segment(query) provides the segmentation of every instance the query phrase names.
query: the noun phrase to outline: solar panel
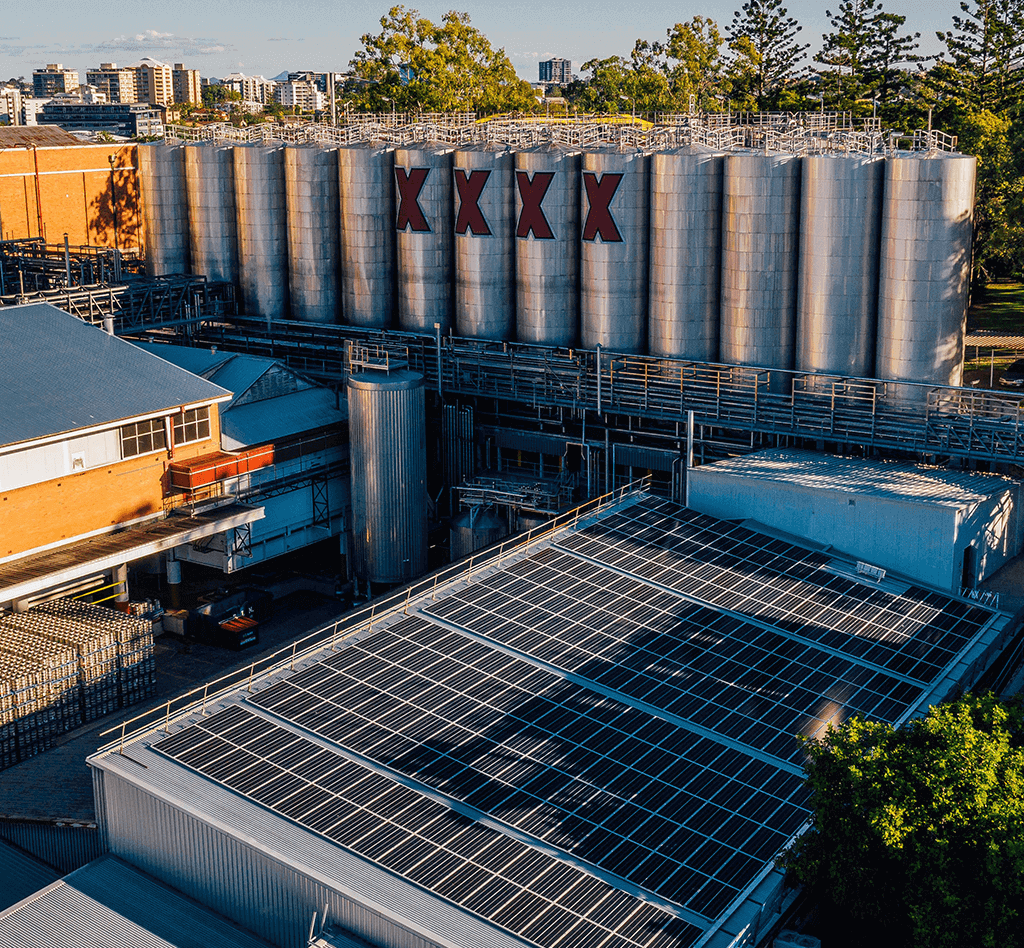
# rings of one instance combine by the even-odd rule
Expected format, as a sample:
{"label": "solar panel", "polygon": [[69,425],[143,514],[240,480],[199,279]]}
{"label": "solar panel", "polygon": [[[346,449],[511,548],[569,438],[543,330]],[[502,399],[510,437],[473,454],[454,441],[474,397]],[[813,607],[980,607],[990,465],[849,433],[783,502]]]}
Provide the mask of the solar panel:
{"label": "solar panel", "polygon": [[[607,948],[651,948],[694,944],[703,930],[546,853],[470,819],[339,754],[335,753],[235,704],[155,744],[154,749],[279,814],[518,935],[544,944],[591,945]],[[266,757],[268,746],[320,762],[320,771],[302,775]],[[264,782],[255,787],[241,776],[254,760],[259,761]],[[618,910],[591,917],[591,907],[608,904]]]}
{"label": "solar panel", "polygon": [[[866,669],[855,657],[826,653],[820,643],[802,640],[655,590],[638,578],[607,572],[578,583],[572,600],[548,603],[541,621],[523,619],[524,609],[562,576],[573,575],[578,558],[564,550],[546,549],[532,556],[531,570],[517,581],[517,595],[510,594],[499,573],[427,606],[425,612],[639,701],[785,761],[800,764],[803,752],[794,734],[818,735],[831,722],[853,713],[894,721],[922,696],[921,685],[880,669]],[[503,600],[492,600],[494,612],[479,608],[475,591],[500,591]],[[609,587],[616,592],[611,602],[604,596]]]}
{"label": "solar panel", "polygon": [[[436,625],[412,616],[251,697],[252,703],[323,735],[323,723],[345,710],[359,718],[347,732],[332,737],[337,743],[578,857],[686,907],[700,890],[700,915],[730,903],[743,887],[735,881],[715,880],[689,863],[690,849],[682,848],[652,864],[665,838],[712,811],[731,824],[734,835],[716,865],[724,864],[756,835],[758,857],[769,858],[807,818],[800,778],[791,772],[767,794],[761,786],[775,767],[754,768],[752,783],[731,773],[743,770],[748,758],[620,703],[596,695],[581,686],[482,645],[447,661],[448,675],[441,684],[416,671],[425,655],[440,654]],[[359,677],[364,653],[393,664],[396,675],[379,675],[373,683]],[[716,843],[697,831],[686,831],[693,850]],[[784,802],[792,804],[780,821],[775,818]],[[321,704],[309,706],[312,687]],[[324,677],[325,667],[335,671],[332,680]]]}

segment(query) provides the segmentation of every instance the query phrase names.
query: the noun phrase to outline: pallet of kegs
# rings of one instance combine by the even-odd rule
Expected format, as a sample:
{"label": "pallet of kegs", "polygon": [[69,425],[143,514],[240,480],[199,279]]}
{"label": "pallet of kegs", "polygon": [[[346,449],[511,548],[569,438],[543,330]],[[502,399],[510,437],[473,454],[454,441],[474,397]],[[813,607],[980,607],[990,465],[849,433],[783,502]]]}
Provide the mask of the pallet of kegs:
{"label": "pallet of kegs", "polygon": [[0,754],[4,768],[32,756],[43,750],[38,717],[43,701],[41,694],[44,676],[42,666],[22,657],[0,652]]}

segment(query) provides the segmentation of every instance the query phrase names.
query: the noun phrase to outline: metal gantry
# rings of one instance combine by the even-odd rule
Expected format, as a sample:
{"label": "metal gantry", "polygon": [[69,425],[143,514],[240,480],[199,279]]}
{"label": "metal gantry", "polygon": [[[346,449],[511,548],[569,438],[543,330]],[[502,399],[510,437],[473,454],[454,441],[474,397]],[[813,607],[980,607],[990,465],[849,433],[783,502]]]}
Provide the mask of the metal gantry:
{"label": "metal gantry", "polygon": [[262,322],[240,319],[231,326],[210,326],[202,330],[201,341],[224,348],[280,358],[294,369],[327,382],[340,383],[348,374],[348,343],[365,342],[406,361],[410,368],[424,375],[428,388],[449,396],[485,397],[529,406],[630,417],[664,423],[681,423],[692,410],[698,424],[722,429],[785,436],[915,455],[1019,463],[1024,459],[1024,396],[1012,393],[690,361],[589,350],[549,348],[512,343],[363,330],[352,327],[278,322],[269,328]]}

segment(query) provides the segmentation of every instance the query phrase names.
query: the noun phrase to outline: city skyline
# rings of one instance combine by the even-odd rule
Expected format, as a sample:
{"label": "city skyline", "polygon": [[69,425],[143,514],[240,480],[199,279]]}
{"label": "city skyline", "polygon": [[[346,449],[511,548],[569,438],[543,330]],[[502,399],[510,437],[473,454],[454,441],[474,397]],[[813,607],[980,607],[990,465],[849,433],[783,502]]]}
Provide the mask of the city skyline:
{"label": "city skyline", "polygon": [[[147,55],[161,60],[183,62],[206,77],[219,77],[235,71],[271,77],[289,68],[345,72],[363,34],[380,32],[379,20],[393,4],[386,0],[380,7],[327,0],[303,0],[287,7],[264,0],[233,1],[214,6],[187,0],[140,5],[82,0],[56,20],[42,19],[31,6],[10,12],[0,37],[0,73],[4,79],[21,75],[30,78],[32,71],[54,61],[81,72],[102,62],[131,63]],[[688,6],[656,0],[624,10],[611,0],[548,5],[535,0],[516,0],[500,5],[478,1],[473,3],[405,3],[436,23],[450,9],[464,9],[494,47],[503,47],[521,78],[536,82],[538,61],[555,57],[570,59],[577,74],[586,60],[629,54],[636,39],[661,40],[672,25],[699,15],[715,19],[724,32],[741,0],[713,0]],[[907,16],[907,30],[921,32],[921,52],[929,56],[941,50],[934,31],[948,28],[958,3],[935,5],[906,0],[886,4],[886,10]],[[803,26],[801,41],[811,44],[812,55],[829,26],[824,6],[811,0],[794,0],[787,4],[789,14]]]}

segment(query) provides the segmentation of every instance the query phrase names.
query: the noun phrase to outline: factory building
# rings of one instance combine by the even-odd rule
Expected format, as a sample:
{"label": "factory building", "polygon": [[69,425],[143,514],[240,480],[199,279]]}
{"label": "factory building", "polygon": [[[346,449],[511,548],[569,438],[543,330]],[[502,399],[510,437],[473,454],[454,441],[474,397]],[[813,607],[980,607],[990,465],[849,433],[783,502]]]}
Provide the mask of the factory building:
{"label": "factory building", "polygon": [[142,723],[139,730],[91,758],[98,819],[111,853],[285,948],[305,947],[312,916],[378,945],[637,948],[758,945],[793,899],[773,861],[810,817],[798,735],[819,736],[827,725],[855,714],[898,724],[959,689],[971,687],[1010,635],[1009,616],[896,576],[863,577],[849,558],[811,549],[748,524],[719,520],[639,491],[561,518],[531,543],[516,542],[401,591],[331,627],[233,691]]}
{"label": "factory building", "polygon": [[724,519],[754,519],[774,528],[832,547],[877,567],[898,572],[956,595],[972,590],[1021,552],[1020,483],[1005,477],[968,471],[953,471],[893,462],[870,461],[795,450],[766,450],[693,468],[688,500],[693,509]]}
{"label": "factory building", "polygon": [[[312,383],[272,359],[163,344],[139,344],[145,351],[234,393],[220,408],[220,450],[169,465],[170,483],[192,499],[226,494],[263,509],[264,518],[211,538],[209,542],[182,547],[175,554],[178,560],[209,566],[230,573],[324,540],[335,538],[340,552],[347,556],[351,540],[347,417],[330,390]],[[249,458],[243,470],[237,466],[239,453]]]}
{"label": "factory building", "polygon": [[116,587],[117,598],[127,601],[127,563],[261,519],[261,508],[228,501],[202,508],[188,505],[185,495],[175,492],[168,478],[169,465],[219,450],[219,405],[232,397],[229,391],[158,359],[45,303],[0,308],[0,372],[6,405],[0,423],[0,500],[4,513],[4,528],[0,536],[0,607],[20,609],[60,594],[96,587]]}

